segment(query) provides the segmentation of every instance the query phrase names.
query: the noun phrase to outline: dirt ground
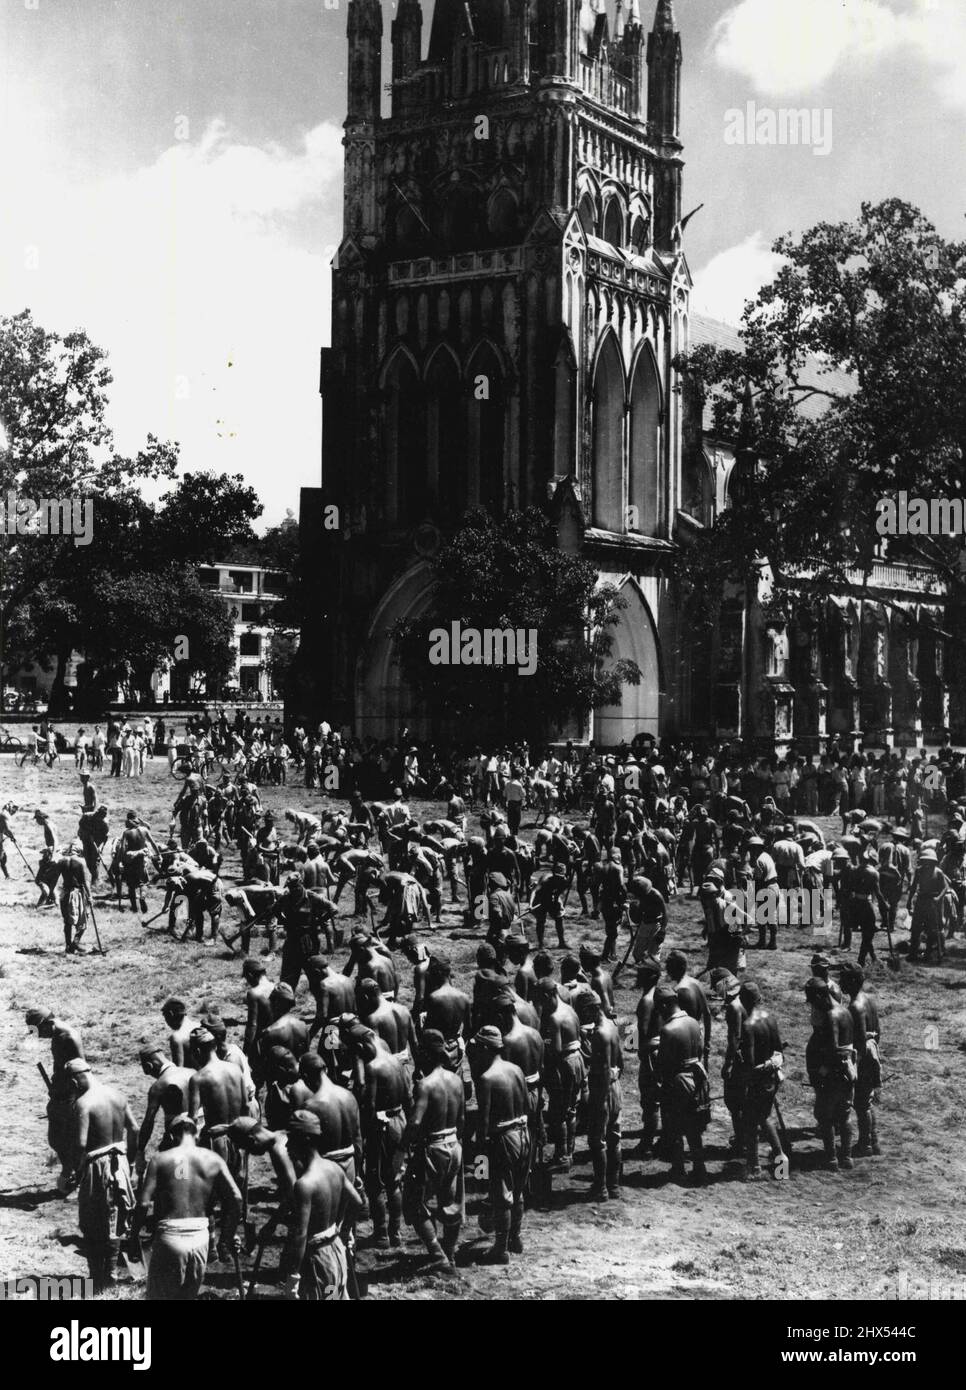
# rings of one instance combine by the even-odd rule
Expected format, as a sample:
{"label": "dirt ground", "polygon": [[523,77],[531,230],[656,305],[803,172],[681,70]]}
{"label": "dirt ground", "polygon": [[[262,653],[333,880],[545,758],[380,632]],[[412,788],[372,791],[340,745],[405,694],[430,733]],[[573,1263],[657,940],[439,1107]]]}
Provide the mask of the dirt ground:
{"label": "dirt ground", "polygon": [[[583,1138],[571,1174],[555,1175],[552,1209],[528,1214],[524,1225],[525,1254],[497,1271],[475,1262],[488,1243],[474,1219],[480,1190],[470,1183],[458,1272],[445,1278],[420,1276],[421,1245],[407,1229],[403,1252],[379,1259],[362,1248],[358,1270],[369,1297],[379,1299],[861,1299],[966,1297],[966,1218],[963,1207],[966,1094],[966,951],[955,938],[942,966],[873,966],[869,980],[882,1014],[885,1083],[878,1117],[883,1157],[859,1160],[850,1175],[821,1171],[803,1060],[809,1020],[801,991],[815,946],[841,954],[809,928],[782,928],[777,952],[749,952],[748,976],[757,980],[787,1042],[787,1078],[779,1099],[795,1147],[790,1181],[745,1185],[726,1153],[731,1127],[719,1099],[706,1137],[711,1181],[702,1190],[675,1185],[664,1162],[626,1159],[622,1201],[589,1202],[590,1166]],[[217,1005],[227,1020],[241,1020],[244,995],[239,963],[221,943],[176,944],[159,923],[145,930],[134,915],[102,904],[97,915],[107,956],[65,957],[58,912],[33,910],[36,892],[16,851],[9,849],[10,880],[0,882],[0,1104],[3,1141],[0,1159],[0,1278],[86,1274],[76,1231],[76,1197],[63,1201],[53,1189],[57,1168],[45,1140],[45,1093],[35,1062],[49,1063],[49,1044],[28,1033],[22,1019],[29,1006],[47,1006],[80,1028],[94,1069],[128,1096],[140,1123],[148,1085],[136,1060],[140,1043],[161,1037],[160,1001],[173,992],[184,997],[192,1014]],[[0,760],[0,797],[26,808],[15,821],[27,858],[36,865],[40,840],[29,814],[38,804],[49,811],[63,838],[73,833],[79,808],[78,781],[71,764],[20,772],[8,756]],[[94,774],[115,834],[132,805],[161,833],[178,786],[156,758],[141,781],[122,783]],[[687,951],[697,972],[705,961],[697,902],[673,902],[667,944]],[[442,925],[431,937],[433,949],[450,956],[465,987],[471,975],[477,939],[450,939],[459,922],[457,909],[447,905]],[[638,1139],[637,1057],[628,1050],[624,1079],[623,1146],[628,1155]],[[293,787],[263,791],[267,806],[318,806],[320,793]],[[567,915],[567,940],[602,939],[600,924],[583,919],[572,896]],[[252,1169],[253,1212],[260,1220],[269,1210],[269,1169],[257,1160]],[[204,1297],[237,1298],[228,1266],[210,1266]],[[711,1094],[720,1098],[724,1030],[715,1000]],[[620,1020],[632,1021],[638,995],[629,969],[617,994]],[[259,1293],[273,1298],[278,1249],[268,1247]],[[143,1296],[139,1267],[109,1298]],[[228,853],[225,882],[238,880],[238,857]],[[416,815],[439,814],[438,806],[415,802]],[[531,836],[533,813],[526,814],[523,835]],[[160,892],[151,890],[152,911],[160,907]]]}

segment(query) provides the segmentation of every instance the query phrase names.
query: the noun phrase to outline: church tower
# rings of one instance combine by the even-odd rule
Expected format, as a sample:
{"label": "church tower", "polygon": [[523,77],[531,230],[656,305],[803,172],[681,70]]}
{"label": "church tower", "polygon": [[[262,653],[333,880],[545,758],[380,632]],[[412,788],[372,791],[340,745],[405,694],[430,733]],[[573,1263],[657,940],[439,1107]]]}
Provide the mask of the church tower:
{"label": "church tower", "polygon": [[[483,506],[495,514],[537,504],[557,519],[562,543],[578,548],[621,586],[627,603],[613,654],[637,659],[646,680],[596,721],[593,737],[615,743],[633,726],[657,732],[663,716],[662,635],[670,619],[668,563],[674,549],[680,486],[680,406],[671,361],[685,346],[690,281],[682,254],[672,246],[671,229],[680,216],[680,46],[671,0],[660,0],[649,36],[636,1],[554,0],[436,0],[424,58],[420,0],[401,0],[393,24],[388,113],[382,111],[380,0],[350,0],[344,235],[333,272],[332,346],[322,352],[323,478],[303,500],[303,537],[315,536],[321,582],[317,631],[302,638],[319,668],[314,702],[330,718],[383,738],[420,721],[401,678],[389,630],[398,619],[418,616],[430,592],[429,557],[469,508]],[[330,537],[311,520],[324,503],[337,508],[341,529]]]}

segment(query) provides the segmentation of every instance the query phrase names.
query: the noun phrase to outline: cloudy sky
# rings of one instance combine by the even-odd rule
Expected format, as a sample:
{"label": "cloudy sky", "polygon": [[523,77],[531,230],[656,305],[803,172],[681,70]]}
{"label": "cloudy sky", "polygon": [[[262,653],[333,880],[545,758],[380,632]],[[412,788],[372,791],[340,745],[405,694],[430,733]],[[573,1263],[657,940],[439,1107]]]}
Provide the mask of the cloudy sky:
{"label": "cloudy sky", "polygon": [[[327,262],[341,233],[341,126],[345,104],[346,0],[0,0],[0,315],[29,306],[41,323],[60,332],[80,325],[109,352],[115,380],[111,416],[119,449],[133,452],[149,432],[181,440],[184,465],[240,471],[258,488],[270,522],[297,506],[298,487],[317,482],[319,465],[318,347],[328,340]],[[706,204],[688,228],[687,253],[697,280],[699,307],[731,319],[774,269],[769,243],[783,232],[854,215],[862,200],[898,195],[918,204],[946,236],[962,238],[966,177],[966,7],[963,0],[676,0],[684,48],[683,135],[686,147],[685,208]],[[749,104],[831,112],[831,150],[726,143],[727,113]],[[395,5],[384,0],[386,38]],[[653,0],[640,0],[649,24]]]}

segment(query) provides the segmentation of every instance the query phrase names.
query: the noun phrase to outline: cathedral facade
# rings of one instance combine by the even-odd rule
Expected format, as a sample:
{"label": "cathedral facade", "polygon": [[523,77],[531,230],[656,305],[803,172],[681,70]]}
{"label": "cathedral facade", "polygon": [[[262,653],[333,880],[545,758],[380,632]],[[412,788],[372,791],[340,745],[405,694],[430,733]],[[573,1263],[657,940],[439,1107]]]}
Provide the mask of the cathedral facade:
{"label": "cathedral facade", "polygon": [[[831,733],[915,742],[949,724],[941,652],[892,634],[894,608],[848,598],[783,629],[767,628],[759,595],[736,594],[714,634],[691,633],[672,573],[675,552],[726,505],[740,445],[711,437],[700,403],[689,403],[671,363],[695,341],[728,341],[729,330],[691,313],[691,278],[681,245],[683,151],[680,136],[682,50],[671,0],[659,0],[648,32],[635,1],[610,17],[597,0],[436,0],[427,46],[419,0],[401,0],[391,26],[390,110],[383,114],[382,12],[379,0],[349,0],[344,232],[333,271],[332,346],[322,353],[323,439],[322,487],[303,491],[300,521],[311,618],[302,634],[299,712],[350,724],[359,734],[394,738],[402,724],[430,733],[401,671],[390,630],[397,620],[419,616],[431,601],[431,555],[468,508],[483,505],[493,514],[537,504],[556,520],[560,546],[582,552],[625,598],[612,656],[635,659],[643,675],[616,706],[595,711],[583,734],[608,747],[643,733],[749,738],[768,746],[819,742]],[[921,604],[924,586],[893,566],[884,593]]]}

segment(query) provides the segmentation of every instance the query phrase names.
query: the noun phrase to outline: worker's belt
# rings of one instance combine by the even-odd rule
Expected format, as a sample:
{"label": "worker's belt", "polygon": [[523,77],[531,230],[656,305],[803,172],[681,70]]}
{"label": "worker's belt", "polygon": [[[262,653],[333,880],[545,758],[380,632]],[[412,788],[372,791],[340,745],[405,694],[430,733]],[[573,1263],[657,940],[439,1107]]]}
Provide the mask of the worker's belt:
{"label": "worker's belt", "polygon": [[433,1143],[445,1140],[455,1136],[457,1132],[456,1126],[451,1127],[430,1133],[427,1137],[427,1142]]}
{"label": "worker's belt", "polygon": [[512,1119],[498,1122],[493,1133],[500,1134],[510,1132],[518,1129],[522,1130],[527,1129],[529,1125],[529,1121],[527,1116],[522,1116]]}
{"label": "worker's belt", "polygon": [[385,1123],[392,1119],[396,1118],[403,1114],[403,1109],[402,1105],[398,1105],[385,1110],[377,1111],[375,1116],[378,1121]]}
{"label": "worker's belt", "polygon": [[570,1055],[581,1050],[581,1041],[578,1039],[567,1044],[563,1051],[563,1056]]}
{"label": "worker's belt", "polygon": [[85,1153],[83,1160],[84,1164],[88,1164],[99,1158],[112,1153],[123,1155],[127,1152],[123,1141],[118,1141]]}
{"label": "worker's belt", "polygon": [[309,1238],[306,1244],[306,1251],[313,1251],[331,1243],[336,1237],[338,1233],[338,1226],[334,1224],[317,1233]]}
{"label": "worker's belt", "polygon": [[526,1084],[531,1087],[540,1084],[540,1072],[525,1076]]}

